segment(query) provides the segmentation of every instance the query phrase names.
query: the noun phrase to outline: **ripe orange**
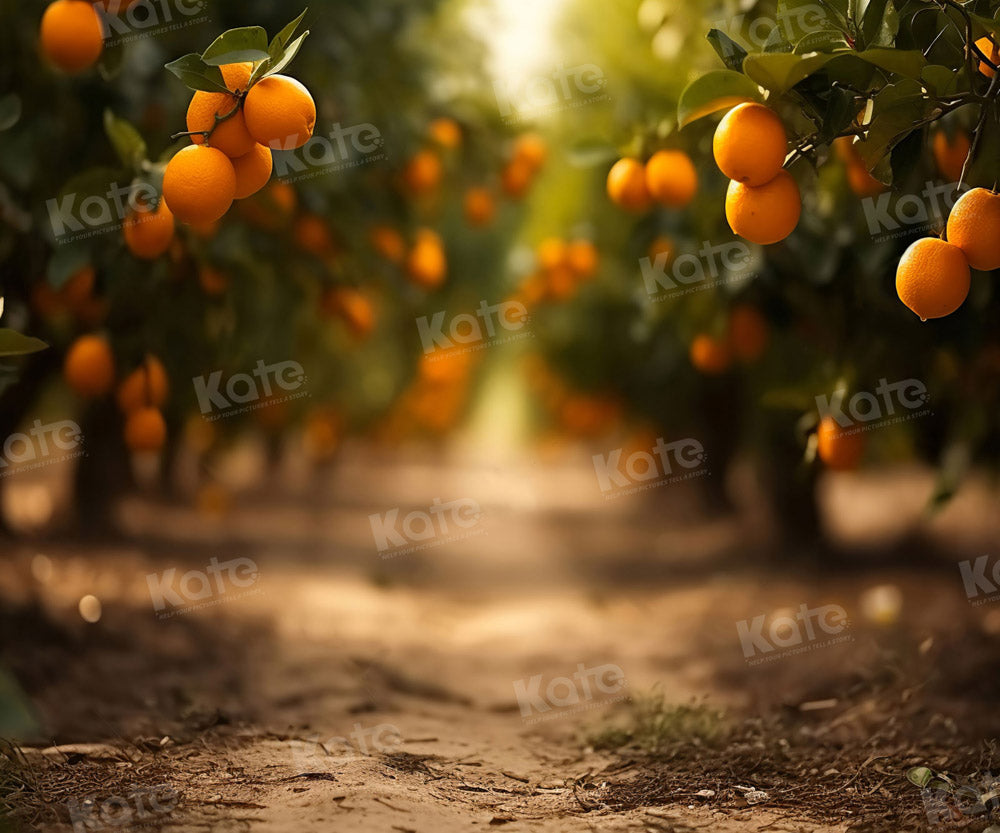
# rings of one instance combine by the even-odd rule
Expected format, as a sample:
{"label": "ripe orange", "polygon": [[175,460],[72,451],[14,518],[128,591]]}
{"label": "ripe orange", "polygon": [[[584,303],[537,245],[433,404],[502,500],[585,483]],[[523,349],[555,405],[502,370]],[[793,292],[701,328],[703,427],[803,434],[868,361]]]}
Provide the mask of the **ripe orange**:
{"label": "ripe orange", "polygon": [[455,149],[461,144],[462,138],[462,133],[461,128],[455,120],[445,117],[435,119],[431,122],[428,128],[428,135],[431,140],[442,147],[451,150]]}
{"label": "ripe orange", "polygon": [[[207,143],[220,150],[230,157],[244,156],[253,149],[255,142],[248,129],[238,96],[204,91],[195,91],[186,114],[187,131],[211,132]],[[252,70],[252,64],[247,62],[224,65],[220,68],[227,87],[235,92],[246,89]],[[205,135],[191,135],[191,141],[196,144],[206,143]]]}
{"label": "ripe orange", "polygon": [[176,218],[185,223],[203,224],[212,222],[222,217],[232,204],[236,189],[236,174],[230,158],[219,149],[195,144],[184,148],[174,155],[167,165],[163,180],[163,197]]}
{"label": "ripe orange", "polygon": [[537,248],[536,255],[539,267],[547,271],[555,269],[561,266],[565,263],[568,253],[567,245],[564,240],[554,237],[542,239]]}
{"label": "ripe orange", "polygon": [[372,333],[375,323],[375,313],[373,305],[366,295],[352,287],[343,286],[330,288],[321,299],[321,305],[325,313],[342,318],[350,331],[359,340],[364,340]]}
{"label": "ripe orange", "polygon": [[119,384],[116,395],[118,405],[125,414],[149,406],[160,408],[165,404],[169,391],[169,380],[163,364],[154,356],[146,356],[142,364],[131,373]]}
{"label": "ripe orange", "polygon": [[524,196],[531,185],[534,176],[534,172],[530,163],[524,159],[516,157],[506,163],[501,172],[501,183],[504,193],[512,199],[518,199]]}
{"label": "ripe orange", "polygon": [[210,296],[221,296],[227,291],[229,284],[229,280],[226,274],[214,267],[208,265],[204,265],[199,269],[198,276],[199,285],[204,293]]}
{"label": "ripe orange", "polygon": [[950,139],[942,129],[934,134],[932,142],[932,150],[936,165],[943,178],[952,182],[956,182],[960,179],[963,167],[971,148],[971,143],[969,135],[960,129]]}
{"label": "ripe orange", "polygon": [[444,281],[447,269],[447,260],[440,236],[434,231],[427,229],[421,229],[417,234],[415,243],[407,258],[406,265],[407,272],[414,283],[426,289],[435,289]]}
{"label": "ripe orange", "polygon": [[947,240],[962,250],[972,268],[985,271],[1000,268],[1000,195],[983,188],[974,188],[962,195],[955,203],[951,210],[947,223]]}
{"label": "ripe orange", "polygon": [[566,253],[566,262],[577,278],[585,279],[594,275],[598,269],[599,257],[597,249],[590,240],[582,239],[570,241]]}
{"label": "ripe orange", "polygon": [[557,302],[567,301],[575,295],[578,289],[578,283],[577,276],[567,263],[561,263],[555,267],[545,272],[546,283],[545,290],[550,299]]}
{"label": "ripe orange", "polygon": [[270,148],[256,143],[250,153],[231,159],[237,179],[234,199],[244,199],[256,193],[264,187],[270,178],[273,167],[273,161]]}
{"label": "ripe orange", "polygon": [[697,191],[698,181],[696,170],[689,156],[681,150],[662,150],[655,153],[647,162],[645,172],[647,190],[653,199],[665,205],[676,208],[682,208],[689,204]]}
{"label": "ripe orange", "polygon": [[440,159],[433,151],[426,149],[420,151],[410,158],[403,172],[403,180],[406,187],[413,194],[419,196],[428,194],[437,188],[442,178],[442,165]]}
{"label": "ripe orange", "polygon": [[831,469],[841,471],[852,470],[857,468],[863,454],[865,445],[865,438],[861,432],[849,433],[831,417],[824,417],[820,422],[817,432],[818,445],[817,450],[820,459]]}
{"label": "ripe orange", "polygon": [[896,287],[900,300],[923,320],[947,316],[959,308],[968,295],[971,281],[969,265],[965,255],[958,246],[937,238],[924,238],[913,243],[901,257],[896,273]]}
{"label": "ripe orange", "polygon": [[730,367],[732,359],[730,348],[726,341],[707,334],[700,334],[691,342],[689,354],[692,365],[701,372],[707,375],[717,375],[723,373]]}
{"label": "ripe orange", "polygon": [[730,314],[728,330],[730,348],[737,359],[745,363],[751,363],[759,359],[766,349],[769,338],[769,327],[766,321],[757,309],[747,304],[739,304],[733,308]]}
{"label": "ripe orange", "polygon": [[113,387],[115,371],[114,357],[106,338],[94,335],[85,335],[76,339],[70,347],[65,358],[64,367],[64,377],[71,388],[79,395],[86,398],[101,397]]}
{"label": "ripe orange", "polygon": [[484,187],[474,187],[467,191],[464,198],[464,214],[467,221],[472,226],[481,227],[489,225],[495,216],[495,205],[493,197],[489,190]]}
{"label": "ripe orange", "polygon": [[[976,45],[983,54],[995,65],[1000,65],[1000,55],[997,44],[988,36],[980,37],[976,42]],[[978,66],[979,72],[986,77],[992,79],[995,74],[995,72],[988,64],[979,59]]]}
{"label": "ripe orange", "polygon": [[649,259],[655,261],[658,256],[665,255],[668,262],[673,259],[676,252],[676,246],[673,240],[664,235],[659,235],[650,242],[647,252]]}
{"label": "ripe orange", "polygon": [[729,184],[725,206],[727,220],[735,234],[760,245],[766,245],[782,241],[796,228],[801,212],[801,197],[797,183],[787,171],[780,169],[777,175],[764,185],[752,186],[733,181]]}
{"label": "ripe orange", "polygon": [[239,210],[249,223],[255,227],[275,232],[286,224],[297,206],[297,196],[294,188],[287,183],[278,180],[272,182],[261,192],[252,198],[240,203]]}
{"label": "ripe orange", "polygon": [[56,0],[47,7],[42,19],[40,30],[40,46],[45,57],[58,68],[68,73],[77,73],[93,65],[101,56],[104,46],[104,33],[101,19],[92,4],[83,0]]}
{"label": "ripe orange", "polygon": [[126,419],[124,432],[125,442],[128,448],[133,452],[157,452],[162,449],[166,441],[167,429],[162,413],[157,408],[146,406],[130,412]]}
{"label": "ripe orange", "polygon": [[296,220],[294,227],[294,239],[299,248],[318,257],[324,257],[332,254],[335,248],[334,241],[327,222],[320,216],[313,214],[304,214]]}
{"label": "ripe orange", "polygon": [[247,129],[256,142],[274,149],[291,150],[302,146],[312,137],[317,115],[315,103],[306,87],[290,76],[274,75],[265,78],[254,85],[247,94],[244,103],[244,111]]}
{"label": "ripe orange", "polygon": [[548,153],[547,144],[538,134],[529,133],[519,136],[515,142],[512,157],[525,163],[532,173],[537,173],[545,163]]}
{"label": "ripe orange", "polygon": [[632,213],[641,213],[647,211],[651,204],[651,197],[647,188],[645,170],[641,162],[635,158],[625,157],[617,161],[608,173],[606,186],[609,197],[618,206]]}
{"label": "ripe orange", "polygon": [[137,211],[130,213],[123,224],[123,233],[126,246],[135,257],[147,260],[156,259],[166,252],[174,238],[175,230],[175,223],[173,215],[165,200],[161,199],[155,210],[151,210],[148,206],[143,206]]}
{"label": "ripe orange", "polygon": [[386,225],[373,226],[369,233],[370,242],[375,251],[387,260],[396,264],[401,263],[406,253],[406,245],[402,236],[396,229]]}
{"label": "ripe orange", "polygon": [[718,168],[732,180],[752,186],[761,186],[771,181],[782,169],[787,151],[787,133],[779,117],[771,110],[763,105],[755,103],[743,103],[730,110],[719,123],[713,138],[713,151]]}
{"label": "ripe orange", "polygon": [[82,267],[69,278],[60,290],[59,294],[71,310],[76,311],[80,307],[91,301],[96,282],[96,273],[93,266],[88,265]]}

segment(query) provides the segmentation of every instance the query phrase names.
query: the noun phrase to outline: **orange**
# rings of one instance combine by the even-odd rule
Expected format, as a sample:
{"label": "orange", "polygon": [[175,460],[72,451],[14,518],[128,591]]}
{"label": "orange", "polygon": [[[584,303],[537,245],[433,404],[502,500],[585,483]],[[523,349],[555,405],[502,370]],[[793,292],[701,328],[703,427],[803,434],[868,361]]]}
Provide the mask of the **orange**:
{"label": "orange", "polygon": [[932,142],[932,150],[936,165],[943,178],[952,182],[956,182],[960,179],[963,167],[971,148],[971,142],[969,136],[966,132],[959,130],[950,139],[942,129],[934,134]]}
{"label": "orange", "polygon": [[501,172],[501,183],[504,194],[513,199],[518,199],[524,196],[531,185],[534,176],[534,172],[529,162],[524,159],[515,157],[506,163]]}
{"label": "orange", "polygon": [[514,145],[513,158],[522,161],[534,174],[539,171],[547,159],[548,151],[545,141],[537,134],[529,133],[518,137]]}
{"label": "orange", "polygon": [[125,442],[128,448],[133,452],[159,452],[165,444],[167,431],[166,426],[162,413],[156,408],[147,406],[140,408],[129,413],[126,419],[124,432]]}
{"label": "orange", "polygon": [[166,252],[174,238],[175,230],[175,223],[173,215],[165,200],[161,199],[155,210],[151,210],[148,206],[143,206],[137,211],[130,213],[123,224],[123,233],[126,246],[135,257],[147,260],[156,259]]}
{"label": "orange", "polygon": [[901,257],[896,274],[896,287],[900,300],[923,320],[947,316],[959,308],[968,295],[971,281],[969,265],[965,255],[957,246],[937,238],[924,238],[913,243]]}
{"label": "orange", "polygon": [[676,246],[672,239],[664,235],[658,235],[650,244],[647,253],[648,258],[655,261],[658,256],[665,255],[668,262],[673,259],[676,252]]}
{"label": "orange", "polygon": [[796,228],[801,212],[801,197],[797,183],[787,171],[781,169],[772,180],[761,186],[751,186],[731,180],[727,193],[725,207],[727,220],[734,233],[754,243],[766,245],[778,242],[786,238]]}
{"label": "orange", "polygon": [[559,238],[551,237],[542,240],[539,244],[537,250],[536,255],[539,267],[546,271],[555,269],[563,265],[567,257],[568,252],[566,242]]}
{"label": "orange", "polygon": [[306,417],[303,435],[303,443],[306,454],[313,460],[317,462],[322,462],[330,460],[339,446],[341,437],[341,421],[337,412],[331,408],[325,408],[311,413]]}
{"label": "orange", "polygon": [[947,240],[962,250],[970,266],[978,270],[989,271],[1000,267],[1000,195],[983,188],[974,188],[962,195],[955,203],[951,210],[947,223]]}
{"label": "orange", "polygon": [[229,284],[228,277],[220,270],[208,265],[204,265],[199,269],[198,276],[199,285],[204,293],[211,296],[218,296],[222,295],[227,291]]}
{"label": "orange", "polygon": [[359,340],[366,339],[374,329],[375,321],[375,313],[371,302],[366,295],[352,287],[341,286],[329,289],[324,295],[321,301],[322,308],[327,313],[341,317],[353,335]]}
{"label": "orange", "polygon": [[596,273],[599,262],[599,256],[596,248],[591,241],[584,239],[578,239],[570,242],[566,251],[566,261],[569,267],[578,278],[589,278]]}
{"label": "orange", "polygon": [[76,339],[70,347],[64,360],[64,377],[71,388],[79,395],[86,398],[99,397],[110,391],[114,383],[115,369],[114,357],[106,338],[94,335],[85,335]]}
{"label": "orange", "polygon": [[119,407],[126,414],[148,406],[161,407],[165,404],[169,391],[169,380],[163,364],[154,356],[146,356],[142,364],[126,377],[119,385],[116,396]]}
{"label": "orange", "polygon": [[489,189],[482,187],[474,187],[467,191],[464,198],[464,213],[467,221],[471,226],[481,227],[489,225],[495,216],[495,204]]}
{"label": "orange", "polygon": [[442,178],[442,165],[440,159],[433,151],[424,149],[418,152],[409,160],[403,172],[403,180],[406,187],[413,194],[419,196],[428,194],[437,188]]}
{"label": "orange", "polygon": [[[255,142],[248,130],[239,98],[235,95],[202,91],[196,91],[191,99],[186,116],[187,130],[193,134],[190,138],[195,145],[207,142],[204,133],[209,133],[207,143],[231,157],[243,156],[253,150]],[[228,89],[235,92],[246,89],[252,70],[252,63],[245,62],[225,65],[220,68]]]}
{"label": "orange", "polygon": [[824,417],[820,422],[817,432],[818,445],[817,450],[820,459],[831,469],[841,471],[852,470],[857,468],[863,454],[865,445],[864,435],[860,432],[849,433],[831,417]]}
{"label": "orange", "polygon": [[285,225],[297,206],[297,196],[294,188],[287,183],[279,180],[270,183],[263,191],[247,201],[241,202],[239,209],[250,225],[267,230],[275,231]]}
{"label": "orange", "polygon": [[230,158],[220,150],[204,145],[191,145],[180,150],[168,163],[163,177],[163,197],[176,218],[182,222],[201,225],[220,219],[228,210],[234,199],[236,187],[236,174]]}
{"label": "orange", "polygon": [[608,173],[606,186],[609,197],[618,206],[632,213],[641,213],[649,209],[652,201],[646,183],[645,169],[639,160],[628,156],[617,161]]}
{"label": "orange", "polygon": [[456,121],[450,118],[444,117],[435,119],[431,122],[428,128],[428,135],[432,141],[444,148],[451,150],[455,149],[461,144],[462,138],[462,130]]}
{"label": "orange", "polygon": [[294,228],[294,239],[299,248],[318,257],[323,257],[333,253],[335,246],[328,224],[322,217],[312,214],[305,214],[296,220]]}
{"label": "orange", "polygon": [[697,173],[689,156],[681,150],[662,150],[655,153],[647,162],[645,172],[647,190],[653,199],[669,207],[682,208],[689,204],[695,195],[698,184]]}
{"label": "orange", "polygon": [[249,153],[232,159],[236,180],[235,199],[243,199],[250,196],[259,191],[266,185],[272,173],[273,161],[270,148],[256,143]]}
{"label": "orange", "polygon": [[732,359],[730,348],[726,341],[706,334],[700,334],[691,342],[689,354],[692,365],[706,375],[717,375],[723,373],[730,367]]}
{"label": "orange", "polygon": [[248,132],[258,143],[274,149],[291,150],[302,146],[312,137],[317,115],[316,107],[311,95],[304,85],[291,77],[280,75],[274,75],[265,78],[255,84],[247,94],[244,103],[244,111]]}
{"label": "orange", "polygon": [[[1000,54],[997,46],[990,37],[985,36],[980,38],[976,41],[976,45],[983,54],[995,65],[1000,64]],[[979,59],[978,66],[979,72],[986,77],[992,79],[995,74],[995,72],[988,64]]]}
{"label": "orange", "polygon": [[447,269],[446,256],[440,236],[434,231],[427,229],[422,229],[417,233],[416,241],[407,258],[406,265],[407,272],[414,283],[426,289],[433,289],[439,287],[444,280]]}
{"label": "orange", "polygon": [[402,235],[396,229],[386,225],[373,226],[369,233],[369,239],[372,246],[378,254],[393,263],[400,263],[406,255],[406,245]]}
{"label": "orange", "polygon": [[61,297],[72,310],[76,310],[91,300],[96,281],[96,273],[93,267],[88,265],[81,268],[70,277],[59,291]]}
{"label": "orange", "polygon": [[854,194],[860,197],[873,197],[886,190],[886,186],[871,175],[865,166],[859,153],[851,137],[839,137],[833,141],[833,148],[838,157],[844,162],[848,184]]}
{"label": "orange", "polygon": [[577,277],[570,267],[566,263],[561,263],[545,273],[546,281],[546,292],[549,298],[558,302],[568,301],[576,294],[578,287]]}
{"label": "orange", "polygon": [[728,331],[730,348],[737,359],[745,363],[750,363],[759,359],[766,349],[769,338],[769,327],[762,315],[753,307],[747,304],[741,304],[734,307],[730,314]]}
{"label": "orange", "polygon": [[713,138],[713,151],[718,168],[731,180],[753,186],[761,186],[771,181],[782,169],[787,151],[787,133],[779,117],[769,108],[757,103],[743,103],[730,110],[719,123]]}
{"label": "orange", "polygon": [[47,7],[42,18],[40,30],[40,46],[45,57],[58,68],[68,73],[77,73],[95,64],[103,52],[104,44],[104,33],[101,19],[92,4],[83,0],[56,0]]}

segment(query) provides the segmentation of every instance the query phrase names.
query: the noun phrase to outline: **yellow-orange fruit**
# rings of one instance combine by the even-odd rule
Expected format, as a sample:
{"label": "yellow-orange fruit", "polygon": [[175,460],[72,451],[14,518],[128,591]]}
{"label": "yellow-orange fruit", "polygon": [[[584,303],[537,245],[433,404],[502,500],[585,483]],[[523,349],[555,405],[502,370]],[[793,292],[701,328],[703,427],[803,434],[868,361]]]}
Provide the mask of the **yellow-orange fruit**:
{"label": "yellow-orange fruit", "polygon": [[302,146],[312,137],[317,116],[315,103],[306,87],[295,79],[281,75],[274,75],[262,79],[251,88],[244,101],[244,112],[247,129],[256,142],[274,149],[291,150]]}
{"label": "yellow-orange fruit", "polygon": [[550,237],[542,240],[537,247],[536,255],[539,267],[546,271],[554,269],[564,264],[568,254],[567,243],[560,238]]}
{"label": "yellow-orange fruit", "polygon": [[67,73],[77,73],[95,64],[102,54],[104,46],[104,33],[101,19],[92,4],[83,0],[55,0],[46,9],[41,21],[40,34],[41,51],[52,64]]}
{"label": "yellow-orange fruit", "polygon": [[795,228],[801,215],[801,198],[798,185],[790,174],[782,168],[772,180],[761,186],[750,186],[732,180],[728,189],[725,206],[727,220],[735,234],[760,245],[767,245],[784,240]]}
{"label": "yellow-orange fruit", "polygon": [[357,340],[364,340],[372,333],[375,323],[375,310],[369,298],[358,289],[343,286],[330,288],[322,297],[321,304],[323,311],[330,315],[334,315],[341,318]]}
{"label": "yellow-orange fruit", "polygon": [[551,300],[559,302],[569,301],[578,291],[578,278],[568,264],[562,263],[545,272],[546,284],[546,293]]}
{"label": "yellow-orange fruit", "polygon": [[199,269],[198,276],[199,285],[204,293],[211,296],[221,296],[227,291],[229,284],[229,280],[226,274],[217,268],[208,265],[204,265]]}
{"label": "yellow-orange fruit", "polygon": [[81,268],[69,278],[60,290],[58,294],[70,309],[76,312],[82,306],[91,301],[96,282],[96,273],[93,267],[89,265]]}
{"label": "yellow-orange fruit", "polygon": [[[1000,52],[996,43],[989,36],[985,36],[980,38],[976,41],[976,45],[983,54],[995,65],[1000,65]],[[986,77],[992,79],[996,72],[984,60],[978,60],[978,71]]]}
{"label": "yellow-orange fruit", "polygon": [[515,142],[512,157],[525,163],[532,173],[537,173],[545,163],[548,153],[547,144],[538,134],[528,133],[518,137]]}
{"label": "yellow-orange fruit", "polygon": [[646,186],[651,197],[662,204],[675,208],[683,208],[689,204],[697,191],[698,181],[697,173],[689,156],[681,150],[662,150],[655,153],[646,164]]}
{"label": "yellow-orange fruit", "polygon": [[440,236],[434,231],[427,229],[422,229],[417,233],[416,240],[407,258],[406,265],[406,270],[413,282],[426,289],[434,289],[441,285],[445,278],[447,269],[447,261],[443,245]]}
{"label": "yellow-orange fruit", "polygon": [[431,140],[442,147],[452,150],[460,146],[462,139],[462,129],[454,119],[442,117],[432,121],[428,128],[428,135]]}
{"label": "yellow-orange fruit", "polygon": [[424,149],[415,154],[408,162],[403,172],[403,180],[406,187],[413,194],[419,196],[425,195],[434,191],[440,183],[443,171],[441,162],[436,153],[428,149]]}
{"label": "yellow-orange fruit", "polygon": [[963,251],[955,245],[937,238],[925,238],[912,243],[901,258],[896,273],[896,287],[900,300],[923,320],[947,316],[959,308],[968,295],[971,279],[969,264]]}
{"label": "yellow-orange fruit", "polygon": [[401,263],[406,254],[406,244],[404,238],[396,229],[386,225],[373,226],[369,233],[369,239],[376,252],[390,262],[396,264]]}
{"label": "yellow-orange fruit", "polygon": [[475,187],[469,189],[465,194],[463,207],[466,220],[471,225],[478,227],[488,226],[493,220],[495,215],[495,203],[492,195],[486,187]]}
{"label": "yellow-orange fruit", "polygon": [[582,239],[577,239],[570,242],[566,251],[566,261],[569,267],[578,278],[585,279],[593,276],[597,272],[599,261],[599,255],[597,249],[590,240]]}
{"label": "yellow-orange fruit", "polygon": [[932,151],[936,165],[943,178],[948,181],[956,182],[960,179],[963,167],[971,148],[971,142],[968,134],[961,130],[957,131],[950,139],[943,130],[939,130],[934,135],[932,142]]}
{"label": "yellow-orange fruit", "polygon": [[730,110],[719,123],[713,139],[713,151],[718,168],[731,180],[752,186],[761,186],[771,181],[782,168],[787,151],[787,133],[778,115],[763,105],[755,103],[743,103]]}
{"label": "yellow-orange fruit", "polygon": [[162,198],[154,211],[147,206],[143,206],[137,211],[130,213],[123,224],[123,236],[128,249],[137,258],[149,260],[156,259],[166,252],[174,238],[175,230],[175,222],[172,212]]}
{"label": "yellow-orange fruit", "polygon": [[332,458],[340,444],[341,434],[341,420],[337,412],[329,408],[325,408],[310,413],[306,418],[303,435],[303,443],[305,452],[310,459],[319,462],[327,461]]}
{"label": "yellow-orange fruit", "polygon": [[831,417],[824,417],[820,422],[817,433],[818,444],[817,451],[820,458],[832,470],[844,471],[856,469],[863,455],[865,444],[864,435],[860,432],[847,433],[847,429],[843,428]]}
{"label": "yellow-orange fruit", "polygon": [[729,345],[735,357],[742,362],[747,363],[753,362],[760,358],[768,345],[770,330],[766,321],[757,309],[747,304],[739,304],[731,310],[729,321]]}
{"label": "yellow-orange fruit", "polygon": [[169,380],[162,362],[154,356],[147,356],[141,365],[134,370],[119,384],[116,395],[117,402],[121,410],[127,413],[149,406],[160,408],[165,404],[169,393]]}
{"label": "yellow-orange fruit", "polygon": [[717,375],[723,373],[731,366],[732,358],[730,348],[726,340],[716,338],[707,334],[700,334],[691,342],[689,354],[692,365],[701,372],[707,375]]}
{"label": "yellow-orange fruit", "polygon": [[294,239],[299,248],[318,257],[324,257],[333,253],[335,249],[334,240],[327,223],[322,217],[312,214],[304,214],[296,220],[294,228]]}
{"label": "yellow-orange fruit", "polygon": [[167,432],[165,423],[162,413],[155,407],[143,407],[132,411],[127,415],[124,432],[126,446],[133,452],[157,452],[162,449],[166,441]]}
{"label": "yellow-orange fruit", "polygon": [[[247,128],[242,108],[236,95],[203,91],[196,91],[190,101],[186,116],[187,130],[192,133],[191,139],[194,144],[204,144],[207,138],[201,133],[209,133],[207,143],[231,157],[243,156],[253,149],[255,142]],[[243,62],[220,66],[227,88],[235,92],[246,89],[252,70],[252,63]]]}
{"label": "yellow-orange fruit", "polygon": [[182,222],[202,225],[220,219],[232,204],[236,189],[236,174],[230,158],[220,150],[203,145],[192,145],[181,149],[168,163],[163,178],[163,197],[175,217]]}
{"label": "yellow-orange fruit", "polygon": [[639,160],[628,156],[617,161],[608,173],[606,186],[609,197],[618,206],[632,213],[641,213],[649,209],[651,205],[651,198],[646,183],[645,168]]}
{"label": "yellow-orange fruit", "polygon": [[507,162],[501,172],[501,185],[505,194],[512,199],[521,199],[531,186],[534,176],[534,172],[529,161],[516,157]]}
{"label": "yellow-orange fruit", "polygon": [[952,207],[947,223],[947,240],[962,250],[970,266],[978,270],[989,271],[1000,267],[1000,195],[983,188],[974,188],[962,195]]}
{"label": "yellow-orange fruit", "polygon": [[647,251],[647,255],[650,259],[655,261],[658,256],[665,255],[668,262],[673,259],[676,253],[676,245],[672,239],[664,235],[659,235],[651,241]]}
{"label": "yellow-orange fruit", "polygon": [[93,398],[102,396],[111,390],[114,383],[115,369],[114,357],[107,340],[102,337],[93,335],[85,335],[76,339],[70,347],[64,362],[64,377],[69,386],[79,395],[86,398]]}
{"label": "yellow-orange fruit", "polygon": [[260,191],[269,181],[273,167],[273,161],[270,149],[263,145],[255,144],[252,150],[247,154],[231,159],[236,177],[235,199],[244,199]]}

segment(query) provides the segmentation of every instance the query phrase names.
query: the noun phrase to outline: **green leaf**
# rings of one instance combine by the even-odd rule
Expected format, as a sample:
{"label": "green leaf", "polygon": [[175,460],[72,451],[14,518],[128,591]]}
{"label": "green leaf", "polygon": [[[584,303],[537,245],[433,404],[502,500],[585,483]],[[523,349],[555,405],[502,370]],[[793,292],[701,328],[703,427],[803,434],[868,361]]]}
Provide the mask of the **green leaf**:
{"label": "green leaf", "polygon": [[290,64],[300,49],[306,37],[311,33],[308,29],[297,38],[283,50],[283,54],[277,59],[271,59],[268,63],[262,78],[279,73]]}
{"label": "green leaf", "polygon": [[722,31],[714,28],[708,32],[707,39],[728,69],[738,71],[741,67],[744,59],[748,54],[746,50]]}
{"label": "green leaf", "polygon": [[926,787],[934,777],[934,772],[927,767],[913,767],[907,771],[906,776],[908,780],[916,786],[922,789]]}
{"label": "green leaf", "polygon": [[[717,111],[730,108],[746,101],[761,101],[762,97],[756,85],[743,74],[729,70],[716,70],[699,77],[686,87],[680,97],[678,108],[678,123],[681,128],[694,121]],[[756,56],[748,56],[748,60]]]}
{"label": "green leaf", "polygon": [[101,76],[104,81],[110,81],[116,78],[121,72],[124,65],[125,49],[124,44],[118,43],[113,46],[105,48],[102,53],[98,65],[98,69]]}
{"label": "green leaf", "polygon": [[0,131],[8,130],[18,122],[22,113],[22,105],[21,100],[14,92],[0,98]]}
{"label": "green leaf", "polygon": [[920,79],[933,95],[940,97],[954,93],[957,89],[961,76],[950,67],[938,65],[927,65],[921,72]]}
{"label": "green leaf", "polygon": [[228,30],[221,35],[202,53],[201,58],[205,64],[216,67],[226,64],[251,61],[256,62],[268,59],[268,45],[266,31],[259,25]]}
{"label": "green leaf", "polygon": [[106,109],[104,113],[104,127],[107,135],[120,159],[124,165],[138,171],[146,157],[147,149],[146,143],[136,128],[127,121],[114,115],[110,109]]}
{"label": "green leaf", "polygon": [[831,52],[849,49],[849,45],[841,31],[836,29],[824,29],[807,34],[795,44],[792,51],[798,54],[804,54],[810,52]]}
{"label": "green leaf", "polygon": [[854,144],[869,171],[900,141],[907,136],[928,113],[933,104],[924,94],[921,85],[913,79],[904,79],[897,83],[887,85],[873,99],[872,116],[865,139]]}
{"label": "green leaf", "polygon": [[842,54],[850,54],[849,50],[830,53],[810,53],[804,54],[778,53],[749,55],[744,62],[743,69],[746,75],[763,87],[778,93],[786,92],[798,83],[824,67],[828,62]]}
{"label": "green leaf", "polygon": [[865,61],[891,73],[908,78],[919,79],[928,62],[919,50],[904,50],[880,48],[873,48],[856,53],[857,56]]}
{"label": "green leaf", "polygon": [[27,336],[7,328],[0,328],[0,357],[16,356],[33,353],[48,348],[48,344],[32,336]]}
{"label": "green leaf", "polygon": [[299,16],[284,27],[272,40],[268,48],[269,55],[276,54],[285,48],[289,42],[308,11],[308,6]]}
{"label": "green leaf", "polygon": [[220,69],[214,66],[208,66],[197,53],[190,53],[164,66],[177,77],[190,89],[211,92],[228,92],[225,82]]}
{"label": "green leaf", "polygon": [[584,139],[574,144],[569,150],[568,159],[571,164],[577,167],[591,167],[611,162],[619,157],[619,151],[612,143],[598,139]]}
{"label": "green leaf", "polygon": [[865,49],[875,46],[887,47],[892,46],[899,27],[899,18],[892,0],[858,0],[858,11],[861,16],[858,25],[860,45]]}

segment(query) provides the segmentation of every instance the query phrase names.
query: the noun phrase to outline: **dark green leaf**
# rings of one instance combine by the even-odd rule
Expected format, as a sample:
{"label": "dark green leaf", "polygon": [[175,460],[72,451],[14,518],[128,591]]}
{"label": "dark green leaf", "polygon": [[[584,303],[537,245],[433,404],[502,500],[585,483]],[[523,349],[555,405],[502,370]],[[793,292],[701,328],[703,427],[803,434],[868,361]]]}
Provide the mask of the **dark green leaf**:
{"label": "dark green leaf", "polygon": [[289,42],[308,11],[308,6],[300,15],[282,29],[272,40],[268,48],[269,54],[274,54],[284,49]]}
{"label": "dark green leaf", "polygon": [[927,62],[920,50],[905,50],[878,48],[873,48],[857,53],[857,56],[865,61],[889,72],[907,78],[919,79]]}
{"label": "dark green leaf", "polygon": [[707,39],[728,69],[738,71],[742,66],[743,60],[748,53],[745,49],[720,30],[712,28],[708,33]]}
{"label": "dark green leaf", "polygon": [[109,108],[104,111],[104,125],[105,131],[115,150],[124,165],[134,170],[139,169],[145,159],[147,150],[146,144],[138,130],[127,121],[115,116]]}
{"label": "dark green leaf", "polygon": [[267,65],[264,77],[276,74],[280,72],[290,64],[300,49],[306,37],[310,34],[308,29],[286,47],[283,53],[279,58],[270,60]]}
{"label": "dark green leaf", "polygon": [[217,67],[207,65],[197,53],[190,53],[170,63],[166,64],[166,68],[181,80],[189,89],[213,92],[228,92],[221,70]]}
{"label": "dark green leaf", "polygon": [[778,93],[786,92],[798,83],[823,67],[832,59],[843,53],[798,55],[794,54],[750,54],[744,62],[743,69],[746,75],[763,87]]}
{"label": "dark green leaf", "polygon": [[618,149],[611,143],[598,139],[580,140],[570,148],[568,158],[571,164],[578,167],[591,167],[611,162],[619,157]]}
{"label": "dark green leaf", "polygon": [[0,357],[23,355],[40,351],[48,348],[48,344],[34,337],[27,336],[10,329],[4,328],[0,330]]}
{"label": "dark green leaf", "polygon": [[226,64],[251,61],[256,62],[268,59],[268,45],[266,31],[257,25],[229,30],[220,35],[200,56],[206,65],[218,67]]}
{"label": "dark green leaf", "polygon": [[888,85],[874,97],[871,123],[864,141],[858,142],[855,146],[870,171],[890,151],[895,144],[909,134],[927,114],[932,104],[924,95],[921,85],[916,80],[904,79],[897,83]]}
{"label": "dark green leaf", "polygon": [[[678,107],[678,123],[681,128],[698,119],[723,109],[727,109],[746,101],[762,101],[759,89],[750,79],[739,73],[728,70],[717,70],[708,73],[689,84],[681,95]],[[748,56],[748,61],[755,56]]]}

